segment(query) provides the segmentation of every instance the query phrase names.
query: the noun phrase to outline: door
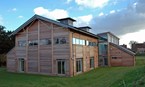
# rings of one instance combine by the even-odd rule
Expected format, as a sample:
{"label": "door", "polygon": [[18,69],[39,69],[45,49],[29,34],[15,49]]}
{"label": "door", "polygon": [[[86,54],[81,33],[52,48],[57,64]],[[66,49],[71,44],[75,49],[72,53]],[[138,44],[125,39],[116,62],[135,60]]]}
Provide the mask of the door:
{"label": "door", "polygon": [[66,61],[62,59],[63,60],[59,59],[61,60],[57,60],[57,68],[58,74],[65,74],[66,70]]}
{"label": "door", "polygon": [[25,70],[25,63],[23,58],[20,58],[19,61],[19,70],[20,72],[24,72]]}

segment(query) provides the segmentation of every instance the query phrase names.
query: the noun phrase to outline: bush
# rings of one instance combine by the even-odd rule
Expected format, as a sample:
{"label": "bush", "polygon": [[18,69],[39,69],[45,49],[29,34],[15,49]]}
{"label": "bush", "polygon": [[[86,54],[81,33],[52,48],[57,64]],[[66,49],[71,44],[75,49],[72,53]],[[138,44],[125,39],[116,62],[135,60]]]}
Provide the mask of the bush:
{"label": "bush", "polygon": [[6,54],[0,54],[0,67],[5,66],[6,66]]}

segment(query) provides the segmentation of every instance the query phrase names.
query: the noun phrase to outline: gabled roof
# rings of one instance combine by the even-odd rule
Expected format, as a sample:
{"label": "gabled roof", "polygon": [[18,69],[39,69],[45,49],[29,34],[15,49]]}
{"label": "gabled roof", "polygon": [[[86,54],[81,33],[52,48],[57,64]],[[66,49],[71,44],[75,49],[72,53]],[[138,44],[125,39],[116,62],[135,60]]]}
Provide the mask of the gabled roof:
{"label": "gabled roof", "polygon": [[19,32],[24,28],[30,24],[32,22],[38,19],[38,20],[42,20],[48,22],[50,22],[63,27],[65,28],[69,28],[68,29],[76,31],[82,33],[92,36],[96,38],[98,38],[95,34],[85,31],[84,31],[73,26],[64,24],[54,20],[48,19],[48,18],[37,15],[35,15],[32,17],[22,25],[14,31],[11,35],[15,35]]}
{"label": "gabled roof", "polygon": [[129,53],[127,54],[135,55],[135,53],[119,45],[112,43],[108,43],[114,46],[123,51]]}

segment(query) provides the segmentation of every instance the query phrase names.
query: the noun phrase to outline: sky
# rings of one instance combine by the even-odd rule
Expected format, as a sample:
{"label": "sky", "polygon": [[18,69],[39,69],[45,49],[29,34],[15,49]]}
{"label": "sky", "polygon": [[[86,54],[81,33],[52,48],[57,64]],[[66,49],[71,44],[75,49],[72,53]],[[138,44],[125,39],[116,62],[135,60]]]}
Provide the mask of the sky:
{"label": "sky", "polygon": [[62,18],[69,17],[73,18],[77,21],[73,25],[77,27],[85,26],[89,26],[92,28],[91,31],[92,33],[96,34],[104,32],[111,32],[120,38],[120,44],[127,44],[129,47],[129,42],[132,41],[136,41],[140,43],[145,42],[145,0],[1,0],[0,3],[0,25],[6,26],[6,30],[10,30],[13,31],[15,30],[35,14],[43,16],[54,20]]}

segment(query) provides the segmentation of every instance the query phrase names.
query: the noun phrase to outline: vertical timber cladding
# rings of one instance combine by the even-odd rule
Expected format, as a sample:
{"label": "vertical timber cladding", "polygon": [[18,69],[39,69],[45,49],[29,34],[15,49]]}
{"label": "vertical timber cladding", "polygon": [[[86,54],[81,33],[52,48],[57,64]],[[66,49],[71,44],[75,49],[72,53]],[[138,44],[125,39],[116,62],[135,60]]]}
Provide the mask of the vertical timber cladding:
{"label": "vertical timber cladding", "polygon": [[[19,73],[19,58],[24,58],[26,61],[26,47],[24,46],[19,46],[19,41],[26,41],[27,37],[26,39],[26,29],[23,29],[16,35],[15,44],[16,42],[15,47],[15,54],[16,68]],[[24,66],[25,68],[26,70],[26,66]]]}
{"label": "vertical timber cladding", "polygon": [[[66,71],[65,75],[68,76],[70,75],[70,66],[69,68],[70,64],[69,62],[70,58],[70,44],[69,39],[70,41],[69,34],[70,33],[68,29],[58,26],[54,24],[53,25],[53,41],[54,39],[53,43],[54,41],[53,46],[53,68],[54,74],[57,74],[58,70],[57,72],[57,60],[60,59],[64,59],[66,62],[66,67],[65,71]],[[60,42],[61,37],[62,38],[65,38],[66,42],[65,44],[62,44],[59,42],[59,44],[56,44],[56,41],[59,40]]]}
{"label": "vertical timber cladding", "polygon": [[[39,55],[40,59],[39,57],[40,61],[39,59],[40,63],[40,73],[49,74],[49,76],[52,72],[52,44],[51,46],[52,42],[51,41],[51,44],[47,45],[40,45],[39,50]],[[48,39],[47,40],[49,39],[50,41],[52,38],[52,32],[51,34],[52,28],[52,24],[44,21],[39,20],[41,21],[39,21],[40,25],[40,40]]]}
{"label": "vertical timber cladding", "polygon": [[9,52],[7,55],[7,70],[11,72],[16,72],[17,71],[16,68],[16,61],[15,52],[15,48],[14,48],[10,51]]}
{"label": "vertical timber cladding", "polygon": [[[72,54],[74,59],[74,65],[73,69],[74,67],[73,71],[74,69],[74,74],[76,74],[76,63],[75,62],[77,58],[83,58],[83,72],[91,70],[90,69],[90,57],[94,57],[94,66],[97,67],[98,67],[98,46],[91,46],[81,45],[73,44],[72,50]],[[98,40],[96,38],[84,35],[76,32],[72,32],[72,38],[76,38],[86,40],[90,42],[94,42],[98,43]]]}
{"label": "vertical timber cladding", "polygon": [[[28,58],[27,59],[28,65],[27,69],[28,67],[28,72],[33,73],[37,73],[38,71],[38,45],[34,45],[34,46],[28,46],[28,50],[27,56]],[[38,40],[38,21],[35,21],[28,29],[28,45],[29,45],[29,42],[34,40]]]}

